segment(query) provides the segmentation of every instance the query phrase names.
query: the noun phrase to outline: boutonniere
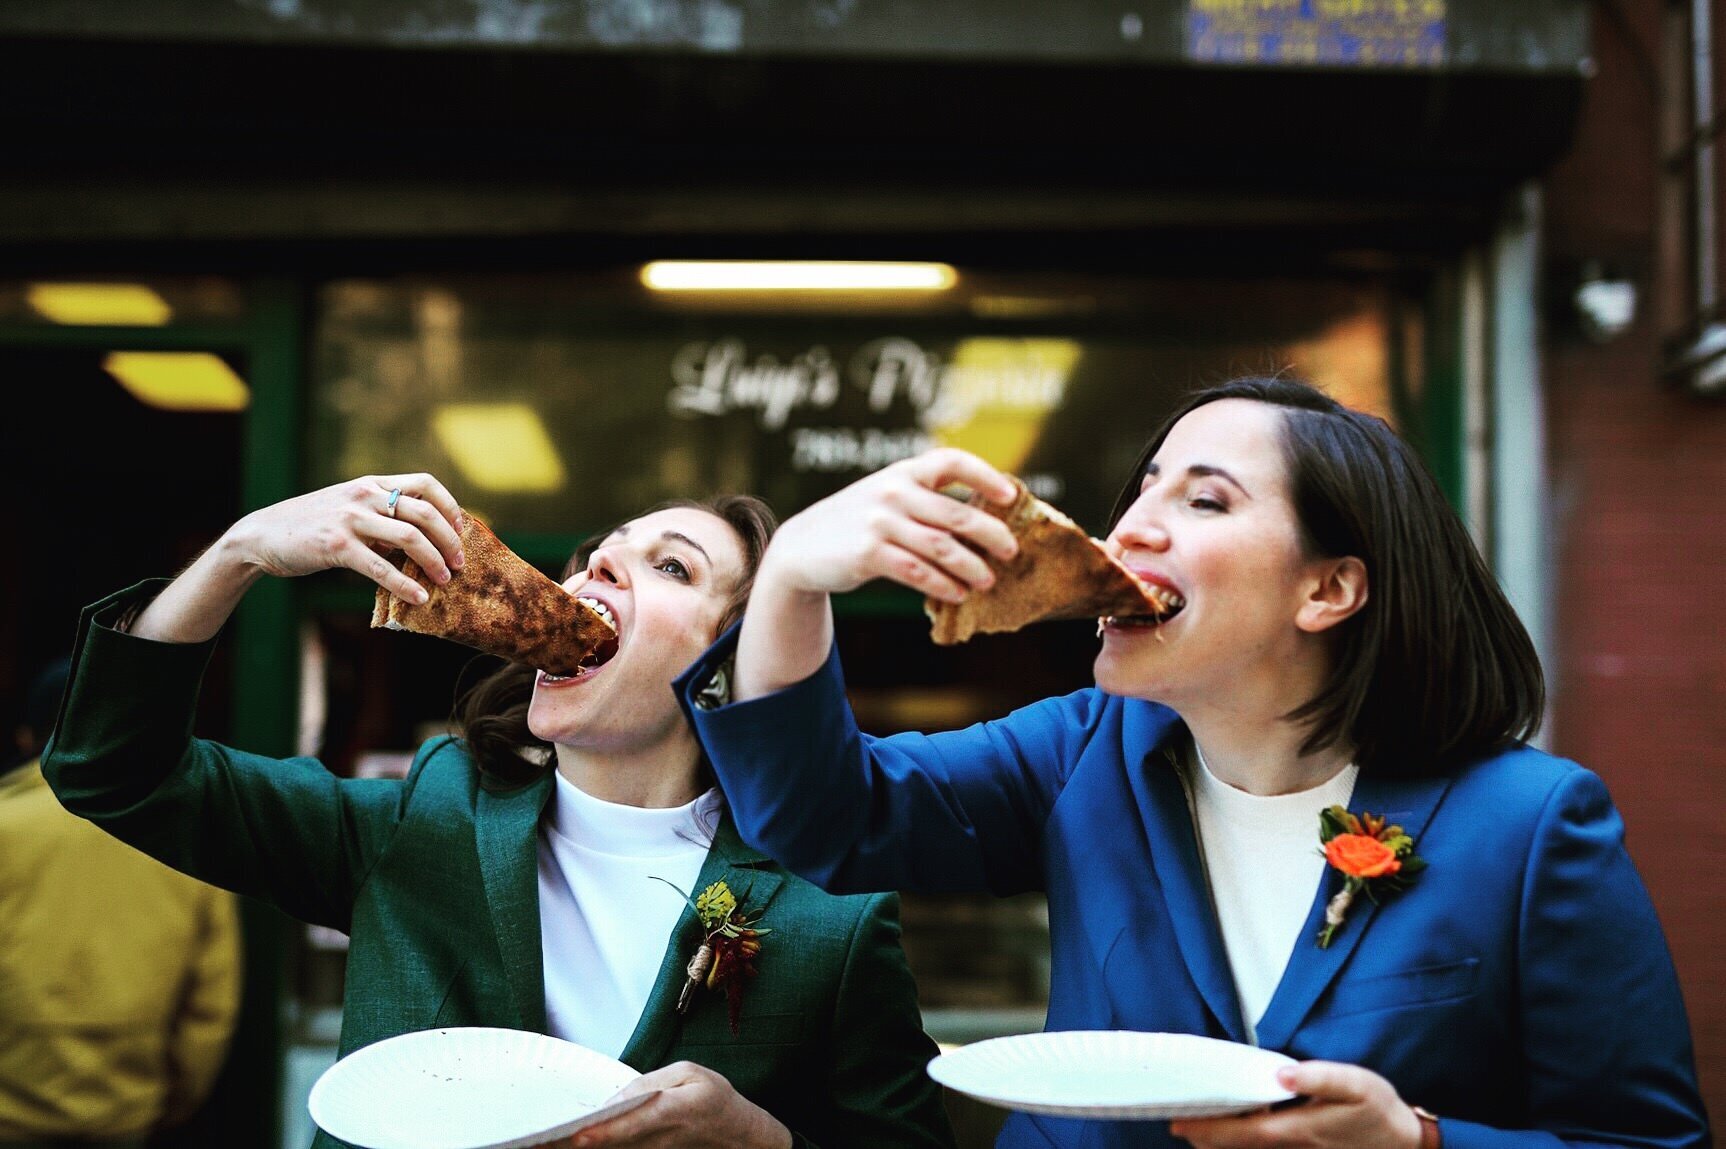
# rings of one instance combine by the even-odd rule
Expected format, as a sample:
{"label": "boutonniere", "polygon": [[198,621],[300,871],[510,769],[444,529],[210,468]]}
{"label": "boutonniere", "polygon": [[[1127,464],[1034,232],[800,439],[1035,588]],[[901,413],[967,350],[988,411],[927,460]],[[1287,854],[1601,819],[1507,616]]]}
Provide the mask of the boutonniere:
{"label": "boutonniere", "polygon": [[1399,825],[1386,825],[1384,818],[1363,812],[1358,816],[1335,804],[1320,812],[1320,837],[1322,853],[1330,867],[1344,875],[1343,887],[1326,905],[1325,924],[1317,939],[1319,947],[1327,947],[1357,896],[1363,892],[1375,902],[1382,896],[1405,889],[1428,863],[1413,852],[1413,840]]}
{"label": "boutonniere", "polygon": [[710,884],[694,898],[679,890],[694,911],[702,927],[703,937],[686,968],[686,978],[676,1007],[680,1014],[687,1012],[693,1003],[695,991],[703,985],[710,989],[722,989],[727,997],[729,1027],[734,1036],[738,1034],[744,983],[757,975],[756,962],[761,949],[760,938],[773,931],[758,927],[759,915],[751,917],[742,912],[738,899],[724,880]]}

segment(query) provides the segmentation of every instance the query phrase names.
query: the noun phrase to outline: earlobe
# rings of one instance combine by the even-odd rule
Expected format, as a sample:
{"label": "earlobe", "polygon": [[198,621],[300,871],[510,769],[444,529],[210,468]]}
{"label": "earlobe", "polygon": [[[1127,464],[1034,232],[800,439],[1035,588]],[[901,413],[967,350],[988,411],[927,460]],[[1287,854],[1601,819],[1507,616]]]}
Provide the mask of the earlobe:
{"label": "earlobe", "polygon": [[1318,633],[1335,626],[1355,614],[1366,604],[1369,595],[1368,576],[1363,562],[1351,555],[1342,558],[1327,560],[1320,566],[1297,615],[1296,622],[1299,628],[1310,633]]}

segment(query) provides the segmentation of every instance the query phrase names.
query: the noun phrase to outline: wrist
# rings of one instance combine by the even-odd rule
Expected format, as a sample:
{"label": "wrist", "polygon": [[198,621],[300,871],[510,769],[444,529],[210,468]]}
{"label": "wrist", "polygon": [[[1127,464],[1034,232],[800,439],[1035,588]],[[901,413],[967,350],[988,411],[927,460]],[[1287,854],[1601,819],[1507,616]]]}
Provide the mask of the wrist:
{"label": "wrist", "polygon": [[1410,1106],[1410,1110],[1417,1122],[1417,1134],[1416,1149],[1442,1149],[1442,1136],[1437,1116],[1420,1106]]}

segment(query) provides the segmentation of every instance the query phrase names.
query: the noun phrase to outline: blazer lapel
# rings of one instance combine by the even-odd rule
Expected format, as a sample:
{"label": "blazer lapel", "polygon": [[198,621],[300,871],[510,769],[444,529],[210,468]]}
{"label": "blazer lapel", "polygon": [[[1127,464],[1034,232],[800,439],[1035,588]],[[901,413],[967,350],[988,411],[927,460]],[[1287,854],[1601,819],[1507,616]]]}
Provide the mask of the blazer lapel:
{"label": "blazer lapel", "polygon": [[540,781],[519,789],[503,792],[480,791],[476,819],[476,838],[481,872],[504,970],[524,1029],[543,1033],[546,1028],[543,963],[538,896],[538,821],[554,786],[549,771]]}
{"label": "blazer lapel", "polygon": [[[1164,729],[1157,743],[1141,753],[1141,768],[1128,774],[1143,817],[1153,864],[1181,955],[1192,978],[1214,1017],[1232,1041],[1245,1041],[1241,1010],[1199,851],[1178,754],[1187,736],[1185,725],[1177,723]],[[1128,731],[1126,742],[1149,743],[1133,739]]]}
{"label": "blazer lapel", "polygon": [[[1285,1047],[1309,1012],[1362,940],[1381,906],[1363,895],[1351,904],[1345,922],[1326,948],[1316,944],[1328,900],[1342,887],[1327,866],[1282,978],[1256,1030],[1258,1045],[1276,1050]],[[1377,778],[1363,772],[1348,807],[1353,813],[1369,812],[1401,827],[1416,843],[1451,783],[1449,778],[1409,779]]]}
{"label": "blazer lapel", "polygon": [[[674,928],[656,980],[635,1031],[619,1059],[642,1073],[664,1064],[684,1019],[675,1009],[687,976],[686,967],[701,942],[702,930],[693,908],[686,905]],[[713,882],[727,881],[743,910],[752,916],[764,910],[785,880],[767,856],[744,846],[726,812],[715,830],[714,840],[698,876],[695,888],[687,892],[692,898]]]}

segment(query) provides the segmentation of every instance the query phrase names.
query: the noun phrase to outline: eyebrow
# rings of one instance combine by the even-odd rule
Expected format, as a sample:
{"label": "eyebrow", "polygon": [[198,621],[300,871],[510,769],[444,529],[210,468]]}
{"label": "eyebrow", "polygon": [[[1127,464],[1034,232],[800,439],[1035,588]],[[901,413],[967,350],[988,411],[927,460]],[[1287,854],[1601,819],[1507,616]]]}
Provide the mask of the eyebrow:
{"label": "eyebrow", "polygon": [[[1252,498],[1251,494],[1239,480],[1224,468],[1206,464],[1193,464],[1187,468],[1187,474],[1192,477],[1219,477],[1236,487],[1245,498]],[[1159,464],[1152,462],[1145,467],[1145,477],[1153,477],[1158,475],[1162,472]]]}
{"label": "eyebrow", "polygon": [[[704,547],[694,539],[681,532],[666,529],[660,536],[662,540],[678,542],[685,544],[697,551],[708,564],[712,565],[711,557]],[[625,524],[614,529],[607,538],[620,538],[627,537],[629,533],[629,526]]]}

